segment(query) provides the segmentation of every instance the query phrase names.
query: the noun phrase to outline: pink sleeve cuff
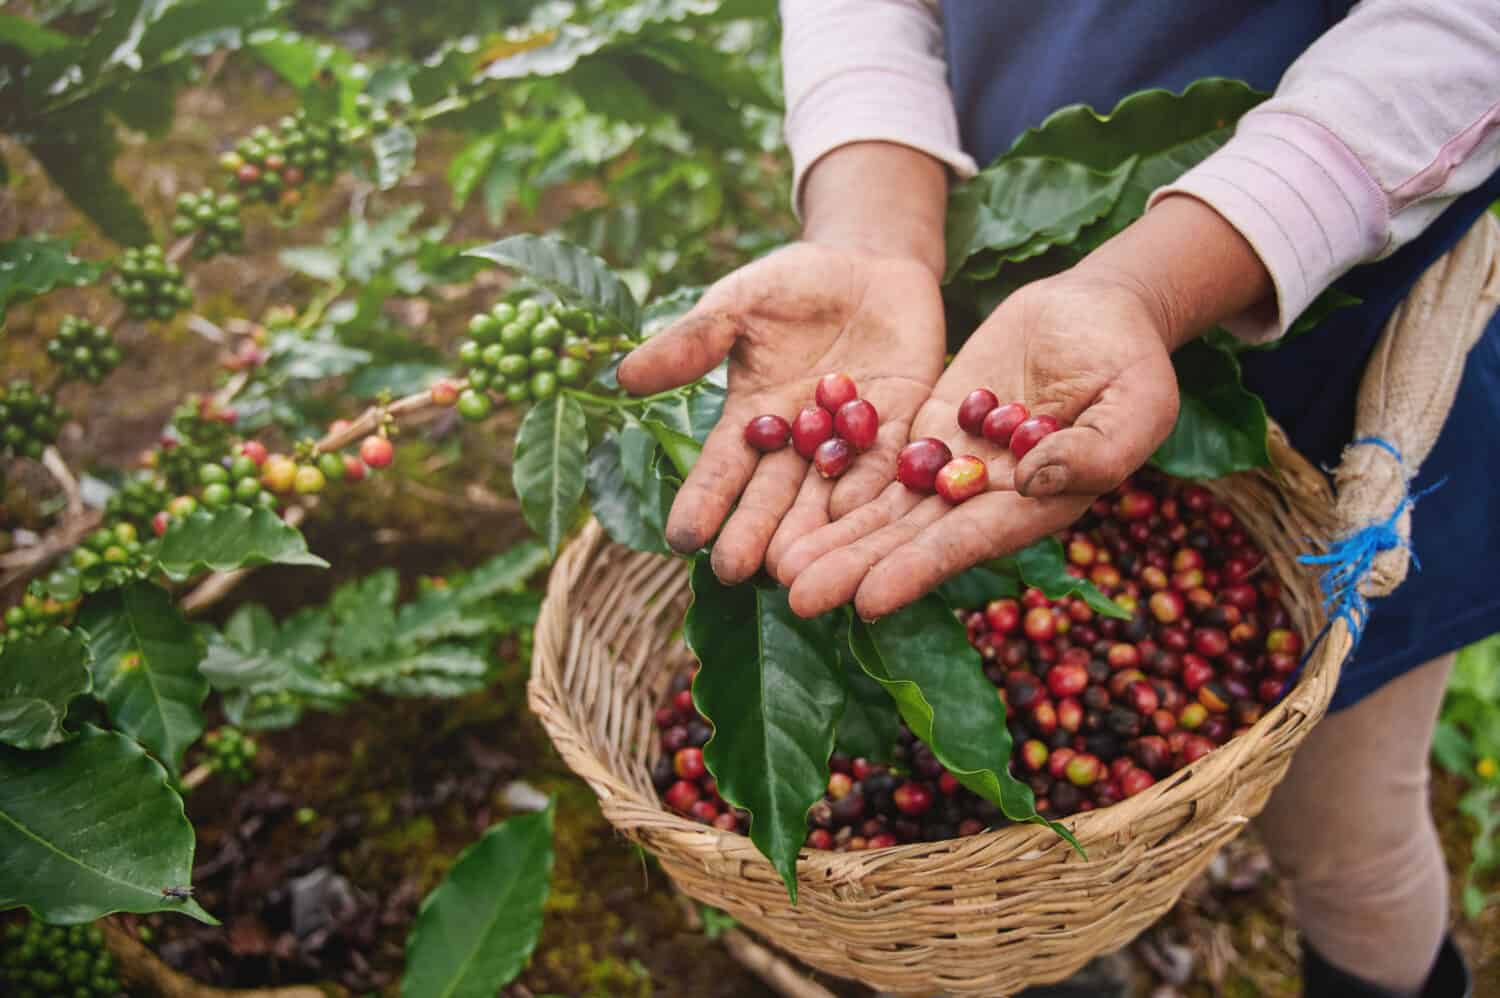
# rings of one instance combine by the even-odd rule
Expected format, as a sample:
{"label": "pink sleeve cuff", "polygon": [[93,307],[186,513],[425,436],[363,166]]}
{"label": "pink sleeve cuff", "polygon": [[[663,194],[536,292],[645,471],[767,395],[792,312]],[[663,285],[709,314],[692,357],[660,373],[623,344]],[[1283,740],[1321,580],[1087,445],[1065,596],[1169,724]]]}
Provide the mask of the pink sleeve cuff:
{"label": "pink sleeve cuff", "polygon": [[1385,194],[1348,147],[1324,127],[1297,114],[1253,110],[1242,119],[1232,140],[1172,184],[1153,193],[1150,205],[1171,193],[1192,195],[1212,207],[1245,237],[1270,273],[1276,294],[1275,309],[1256,307],[1223,323],[1234,335],[1251,342],[1266,342],[1283,335],[1304,309],[1331,283],[1355,265],[1379,255],[1389,237],[1389,210]]}

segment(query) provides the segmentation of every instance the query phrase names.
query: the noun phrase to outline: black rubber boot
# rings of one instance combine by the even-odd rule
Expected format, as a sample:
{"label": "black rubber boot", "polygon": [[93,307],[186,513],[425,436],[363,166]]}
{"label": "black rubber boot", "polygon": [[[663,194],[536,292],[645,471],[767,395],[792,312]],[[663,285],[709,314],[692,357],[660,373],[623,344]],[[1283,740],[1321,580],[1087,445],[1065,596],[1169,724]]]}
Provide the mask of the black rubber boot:
{"label": "black rubber boot", "polygon": [[[1370,983],[1333,966],[1307,944],[1303,944],[1303,998],[1405,998],[1402,994]],[[1419,994],[1419,998],[1473,998],[1472,980],[1467,966],[1452,937],[1444,940],[1433,969]]]}

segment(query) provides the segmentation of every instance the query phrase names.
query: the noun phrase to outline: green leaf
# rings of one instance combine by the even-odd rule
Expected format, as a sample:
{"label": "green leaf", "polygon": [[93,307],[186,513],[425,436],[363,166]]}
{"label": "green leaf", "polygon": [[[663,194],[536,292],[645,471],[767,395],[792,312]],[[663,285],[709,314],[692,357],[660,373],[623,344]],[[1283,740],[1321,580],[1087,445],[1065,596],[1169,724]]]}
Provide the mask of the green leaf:
{"label": "green leaf", "polygon": [[118,140],[101,107],[91,104],[47,117],[45,131],[39,131],[26,147],[72,204],[94,222],[105,236],[121,244],[140,245],[153,240],[150,225],[130,193],[114,176],[113,167],[119,148]]}
{"label": "green leaf", "polygon": [[489,173],[492,165],[503,146],[504,134],[497,131],[475,137],[450,160],[446,175],[453,194],[451,206],[454,211],[460,210],[467,202],[475,189]]}
{"label": "green leaf", "polygon": [[519,430],[512,469],[513,484],[527,522],[554,554],[573,525],[584,487],[584,469],[588,445],[586,421],[583,409],[570,395],[560,393],[554,398],[537,403],[527,414]]}
{"label": "green leaf", "polygon": [[62,725],[72,698],[89,691],[92,682],[87,668],[88,652],[77,632],[56,627],[37,638],[11,637],[0,650],[0,742],[24,749],[43,749],[62,741],[68,736]]}
{"label": "green leaf", "polygon": [[490,600],[497,595],[523,592],[528,582],[550,563],[550,555],[543,545],[526,539],[472,570],[463,580],[457,591],[461,599],[467,604]]}
{"label": "green leaf", "polygon": [[164,897],[162,888],[190,885],[195,837],[179,797],[168,785],[165,771],[137,744],[121,734],[88,727],[76,739],[41,752],[25,752],[0,746],[0,910],[23,905],[45,921],[57,924],[86,923],[111,912],[181,912],[211,925],[217,923],[191,898],[181,900]]}
{"label": "green leaf", "polygon": [[1179,95],[1163,89],[1151,89],[1128,95],[1104,116],[1083,105],[1073,105],[1054,112],[1036,128],[1023,133],[999,161],[1022,157],[1053,157],[1069,160],[1097,171],[1112,171],[1133,157],[1137,158],[1118,200],[1106,218],[1089,233],[1089,244],[1096,245],[1141,215],[1151,191],[1172,182],[1227,141],[1240,117],[1266,97],[1240,81],[1212,77],[1192,83]]}
{"label": "green leaf", "polygon": [[1110,170],[1097,172],[1078,163],[1056,158],[1007,157],[955,189],[949,198],[946,231],[947,271],[943,281],[951,281],[970,258],[982,252],[1017,262],[1038,255],[1055,245],[1074,243],[1083,228],[1101,218],[1114,207],[1137,161],[1131,156]]}
{"label": "green leaf", "polygon": [[182,581],[201,571],[228,571],[243,567],[266,564],[304,565],[325,568],[328,563],[310,553],[301,534],[268,509],[231,506],[217,511],[197,511],[189,517],[176,519],[162,538],[157,557],[159,566],[172,579]]}
{"label": "green leaf", "polygon": [[881,685],[860,667],[844,636],[840,635],[837,642],[842,674],[848,693],[844,710],[837,723],[836,740],[839,751],[856,758],[861,757],[878,762],[888,762],[900,734],[900,714],[896,703]]}
{"label": "green leaf", "polygon": [[1180,410],[1172,433],[1152,457],[1152,463],[1168,474],[1182,478],[1209,479],[1269,465],[1266,410],[1261,398],[1243,387],[1239,363],[1227,349],[1199,339],[1177,350],[1172,357],[1180,392]]}
{"label": "green leaf", "polygon": [[1104,595],[1089,581],[1076,578],[1066,571],[1067,563],[1061,544],[1055,537],[1047,536],[1007,557],[998,560],[997,565],[1002,570],[1011,569],[1024,585],[1040,589],[1052,600],[1071,595],[1081,596],[1093,611],[1103,616],[1129,621],[1131,615],[1118,604]]}
{"label": "green leaf", "polygon": [[302,380],[321,380],[346,374],[372,361],[372,354],[366,350],[350,347],[338,342],[329,334],[324,338],[315,339],[295,333],[281,333],[272,338],[268,368],[283,377]]}
{"label": "green leaf", "polygon": [[[446,687],[457,691],[440,695],[456,695],[482,687],[487,668],[486,660],[469,649],[459,646],[439,646],[413,653],[396,652],[387,657],[340,664],[338,672],[341,679],[355,687],[375,687],[389,693],[402,694],[408,683],[430,680],[447,680]],[[434,695],[425,688],[410,695]]]}
{"label": "green leaf", "polygon": [[348,393],[360,399],[374,399],[382,393],[388,393],[395,398],[400,398],[426,389],[449,374],[449,368],[441,365],[422,363],[395,363],[367,367],[351,377],[347,385]]}
{"label": "green leaf", "polygon": [[88,633],[93,654],[92,669],[96,691],[106,704],[114,725],[140,742],[160,760],[174,777],[179,773],[184,752],[204,730],[201,706],[210,688],[199,668],[204,648],[196,632],[179,611],[169,593],[154,584],[141,582],[87,601],[80,615],[80,626]]}
{"label": "green leaf", "polygon": [[514,816],[494,826],[461,854],[443,881],[424,899],[409,936],[401,992],[402,998],[492,998],[525,968],[540,935],[554,860],[552,842],[555,802],[541,812]]}
{"label": "green leaf", "polygon": [[516,271],[557,296],[566,303],[589,309],[598,315],[615,320],[627,332],[633,334],[639,329],[639,306],[627,286],[615,276],[606,263],[588,250],[554,237],[524,234],[506,238],[487,246],[468,251],[468,255],[479,257]]}
{"label": "green leaf", "polygon": [[701,445],[697,440],[674,429],[653,418],[642,419],[642,424],[654,437],[672,463],[680,477],[685,479],[694,466],[701,451]]}
{"label": "green leaf", "polygon": [[722,414],[726,396],[725,389],[705,380],[692,387],[692,391],[685,391],[668,398],[651,403],[646,410],[645,417],[701,445],[718,422]]}
{"label": "green leaf", "polygon": [[785,589],[759,588],[748,583],[726,588],[715,576],[705,555],[695,559],[692,575],[693,602],[683,623],[687,644],[702,665],[692,686],[695,704],[715,728],[703,750],[704,760],[726,801],[751,812],[750,838],[782,877],[792,901],[796,902],[796,859],[807,835],[806,813],[826,792],[836,722],[846,703],[831,617],[803,620],[790,610]]}
{"label": "green leaf", "polygon": [[969,643],[963,626],[939,597],[931,595],[871,624],[853,617],[849,634],[850,646],[863,669],[890,693],[911,731],[931,748],[935,756],[967,788],[999,806],[1012,821],[1047,824],[1077,848],[1077,843],[1066,829],[1037,815],[1032,789],[1010,774],[1012,740],[995,686],[983,675],[981,658]]}
{"label": "green leaf", "polygon": [[397,636],[395,604],[400,584],[399,576],[394,568],[387,567],[378,570],[365,577],[340,585],[328,605],[337,624],[332,641],[333,654],[339,659],[358,660],[381,654],[393,645]]}
{"label": "green leaf", "polygon": [[655,299],[642,310],[641,327],[643,336],[648,337],[662,330],[691,310],[698,302],[707,290],[707,286],[683,286],[666,295]]}
{"label": "green leaf", "polygon": [[592,512],[615,542],[639,551],[667,555],[673,553],[663,537],[672,491],[656,471],[654,460],[658,452],[657,439],[645,428],[633,420],[627,422],[618,432],[607,436],[591,451],[586,468],[586,481]]}
{"label": "green leaf", "polygon": [[376,133],[371,142],[377,184],[380,190],[390,190],[411,171],[415,164],[416,135],[408,126],[398,124]]}
{"label": "green leaf", "polygon": [[82,286],[97,280],[102,270],[101,265],[75,257],[71,251],[71,242],[46,236],[16,238],[0,243],[0,320],[4,319],[6,309],[11,304],[23,302],[63,286]]}

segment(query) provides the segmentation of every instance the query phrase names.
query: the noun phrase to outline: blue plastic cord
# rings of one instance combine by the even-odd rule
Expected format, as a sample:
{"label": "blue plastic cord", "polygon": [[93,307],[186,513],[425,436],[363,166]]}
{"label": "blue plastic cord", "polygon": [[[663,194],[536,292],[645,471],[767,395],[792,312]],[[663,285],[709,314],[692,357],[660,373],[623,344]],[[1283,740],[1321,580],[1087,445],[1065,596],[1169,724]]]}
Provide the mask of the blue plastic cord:
{"label": "blue plastic cord", "polygon": [[[1310,644],[1283,690],[1291,688],[1300,677],[1304,667],[1336,621],[1343,620],[1350,631],[1353,649],[1358,647],[1368,621],[1369,602],[1359,588],[1380,553],[1404,547],[1410,552],[1410,542],[1400,536],[1396,526],[1402,514],[1412,508],[1418,500],[1442,486],[1445,478],[1418,492],[1405,494],[1387,519],[1361,528],[1334,543],[1325,554],[1299,556],[1298,561],[1303,564],[1329,566],[1320,579],[1324,607],[1330,618]],[[1382,449],[1404,466],[1404,460],[1398,448],[1386,440],[1376,437],[1364,437],[1352,441],[1351,446],[1369,445]],[[1420,570],[1420,563],[1413,552],[1410,560],[1415,569]]]}

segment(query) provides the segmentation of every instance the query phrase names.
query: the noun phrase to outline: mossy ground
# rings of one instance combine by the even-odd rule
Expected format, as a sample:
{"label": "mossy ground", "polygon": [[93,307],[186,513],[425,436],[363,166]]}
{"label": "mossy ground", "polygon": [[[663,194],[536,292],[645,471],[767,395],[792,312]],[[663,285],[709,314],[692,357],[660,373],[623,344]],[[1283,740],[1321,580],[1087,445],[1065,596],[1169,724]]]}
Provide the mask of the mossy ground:
{"label": "mossy ground", "polygon": [[[558,797],[557,866],[545,932],[522,985],[533,994],[749,998],[769,992],[716,944],[691,929],[660,870],[604,822],[586,786],[569,775],[524,706],[524,667],[516,662],[508,679],[485,693],[454,702],[371,701],[337,716],[311,715],[294,730],[263,736],[258,780],[246,789],[212,781],[188,799],[199,832],[200,896],[226,923],[215,931],[153,916],[159,950],[221,987],[344,977],[371,981],[381,993],[393,993],[407,925],[422,895],[438,881],[460,849],[506,812],[498,795],[507,781],[520,779]],[[263,601],[279,614],[326,597],[334,583],[392,563],[408,575],[441,574],[503,549],[525,532],[506,496],[504,425],[490,438],[450,421],[399,447],[399,471],[352,490],[334,490],[307,527],[314,549],[338,566],[330,573],[262,571],[233,597]],[[137,452],[151,444],[182,394],[212,387],[220,346],[178,321],[164,328],[125,325],[119,333],[129,359],[100,389],[69,387],[62,400],[78,419],[60,441],[74,467],[129,467]],[[1285,893],[1268,877],[1204,881],[1159,928],[1191,957],[1189,981],[1165,995],[1292,997],[1298,989]],[[129,142],[119,172],[156,220],[168,219],[175,194],[216,182],[215,156],[233,137],[290,110],[294,97],[263,73],[231,62],[203,84],[182,93],[172,133],[163,140]],[[252,214],[247,254],[192,267],[198,314],[221,326],[275,304],[303,302],[309,289],[276,263],[279,247],[318,242],[324,228],[342,221],[354,182],[346,178],[314,202],[295,225],[281,229]],[[323,864],[348,879],[372,914],[309,964],[282,955],[267,917],[289,880]],[[82,254],[105,257],[113,249],[79,219],[18,147],[0,140],[15,177],[0,204],[0,239],[31,232],[76,233]],[[97,292],[64,291],[11,311],[0,344],[0,364],[8,374],[42,369],[42,344],[62,314],[76,310],[97,321],[113,304]],[[454,143],[437,135],[425,140],[419,168],[397,189],[370,204],[422,201],[436,218],[448,208],[442,170]],[[1456,931],[1480,971],[1478,994],[1500,994],[1500,908],[1492,906],[1474,923],[1459,922]],[[437,344],[458,339],[462,316],[494,293],[493,282],[456,297],[437,312],[414,310],[411,334]],[[1451,867],[1468,862],[1468,831],[1455,809],[1457,782],[1440,777],[1434,795]],[[561,200],[519,224],[540,229],[561,207]],[[1143,994],[1164,982],[1137,958]],[[1241,845],[1228,862],[1257,866],[1254,845]],[[478,215],[460,221],[460,235],[488,235]],[[463,460],[442,439],[465,433]]]}

